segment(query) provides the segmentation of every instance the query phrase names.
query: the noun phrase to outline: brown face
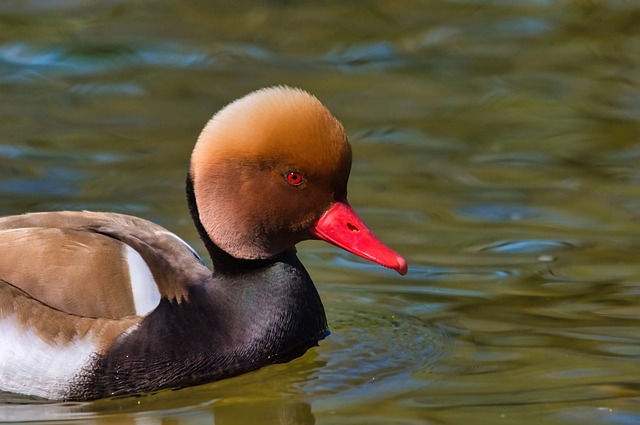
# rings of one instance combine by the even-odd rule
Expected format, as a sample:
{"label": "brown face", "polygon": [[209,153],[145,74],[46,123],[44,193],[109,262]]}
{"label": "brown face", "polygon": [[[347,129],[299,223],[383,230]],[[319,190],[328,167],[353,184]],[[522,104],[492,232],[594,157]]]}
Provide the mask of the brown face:
{"label": "brown face", "polygon": [[229,105],[213,117],[203,131],[194,150],[191,163],[191,171],[200,219],[211,239],[221,248],[237,258],[268,258],[292,247],[298,242],[311,236],[308,229],[335,201],[346,201],[347,183],[351,165],[351,150],[342,126],[319,101],[305,92],[288,88],[271,88],[255,92]]}

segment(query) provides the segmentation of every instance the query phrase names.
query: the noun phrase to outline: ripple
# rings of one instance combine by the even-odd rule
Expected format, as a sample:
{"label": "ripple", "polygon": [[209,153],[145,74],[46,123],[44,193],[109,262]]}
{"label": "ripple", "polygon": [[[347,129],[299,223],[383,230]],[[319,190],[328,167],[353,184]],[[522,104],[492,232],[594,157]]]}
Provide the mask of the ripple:
{"label": "ripple", "polygon": [[586,423],[620,425],[634,425],[640,423],[640,414],[634,406],[624,406],[627,408],[613,408],[602,406],[571,406],[573,407],[560,409],[552,415],[564,423],[579,424],[581,425]]}
{"label": "ripple", "polygon": [[105,83],[86,83],[73,85],[68,92],[83,96],[90,95],[117,95],[140,96],[146,94],[146,91],[140,84],[132,82],[127,82],[123,83],[115,83],[111,84]]}
{"label": "ripple", "polygon": [[568,249],[578,247],[580,245],[576,242],[572,242],[552,240],[513,240],[511,241],[499,241],[480,248],[479,251],[502,253],[512,253],[516,254],[535,253],[547,252],[551,250],[554,251],[560,249]]}
{"label": "ripple", "polygon": [[[72,76],[94,74],[101,74],[108,71],[138,67],[146,65],[167,68],[188,68],[209,67],[215,63],[215,55],[199,47],[177,43],[152,43],[135,45],[127,44],[88,44],[55,45],[21,42],[0,44],[0,62],[13,66],[13,72],[6,73],[1,79],[16,83],[31,84],[34,73],[46,71],[47,79],[57,75]],[[252,49],[246,46],[223,47],[220,54],[227,55],[234,51],[239,55],[261,58],[265,54],[258,48]],[[141,94],[141,85],[128,81],[114,88],[107,85],[105,89],[124,94]],[[79,90],[82,94],[82,85]]]}
{"label": "ripple", "polygon": [[343,71],[349,71],[353,72],[362,68],[385,69],[398,67],[404,64],[404,61],[400,58],[396,49],[390,42],[376,42],[374,43],[357,45],[344,48],[337,48],[329,52],[324,59],[327,64],[332,65]]}
{"label": "ripple", "polygon": [[[332,308],[326,309],[333,334],[322,343],[318,350],[318,360],[325,363],[323,367],[315,370],[306,381],[300,383],[300,389],[312,396],[321,398],[320,405],[327,406],[346,403],[349,398],[359,399],[362,394],[367,394],[367,398],[387,398],[391,393],[408,390],[411,386],[410,376],[414,372],[427,370],[447,356],[452,339],[448,331],[439,323],[426,321],[408,315],[359,309],[357,311]],[[393,387],[399,381],[403,387]]]}
{"label": "ripple", "polygon": [[552,208],[526,206],[522,205],[494,204],[476,204],[458,208],[456,215],[463,219],[481,220],[495,222],[533,222],[565,226],[571,228],[579,228],[592,226],[598,223],[586,217],[573,214],[566,214]]}

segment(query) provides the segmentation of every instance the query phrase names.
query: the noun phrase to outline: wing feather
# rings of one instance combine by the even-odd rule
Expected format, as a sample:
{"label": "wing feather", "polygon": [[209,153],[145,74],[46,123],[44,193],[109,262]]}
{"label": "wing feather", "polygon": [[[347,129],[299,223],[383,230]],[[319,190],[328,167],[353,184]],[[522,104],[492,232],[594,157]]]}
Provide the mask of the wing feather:
{"label": "wing feather", "polygon": [[85,212],[53,212],[28,214],[0,218],[0,278],[23,291],[31,297],[57,310],[84,317],[117,319],[125,317],[146,315],[159,303],[161,296],[179,302],[187,297],[187,288],[204,280],[210,273],[191,248],[165,229],[145,220],[120,214]]}

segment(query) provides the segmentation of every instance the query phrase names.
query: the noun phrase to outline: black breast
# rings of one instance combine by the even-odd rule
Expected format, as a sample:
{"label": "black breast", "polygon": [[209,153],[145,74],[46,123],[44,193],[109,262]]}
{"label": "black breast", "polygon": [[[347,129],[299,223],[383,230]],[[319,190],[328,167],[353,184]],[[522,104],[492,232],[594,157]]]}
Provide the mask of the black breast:
{"label": "black breast", "polygon": [[180,303],[163,299],[157,309],[144,319],[136,330],[120,337],[104,357],[97,359],[95,366],[77,379],[67,399],[92,399],[200,384],[238,375],[272,363],[288,361],[301,355],[328,334],[325,313],[317,291],[306,271],[293,252],[283,254],[277,261],[260,261],[260,266],[244,272],[226,273],[215,273],[213,277],[190,287],[188,300]]}

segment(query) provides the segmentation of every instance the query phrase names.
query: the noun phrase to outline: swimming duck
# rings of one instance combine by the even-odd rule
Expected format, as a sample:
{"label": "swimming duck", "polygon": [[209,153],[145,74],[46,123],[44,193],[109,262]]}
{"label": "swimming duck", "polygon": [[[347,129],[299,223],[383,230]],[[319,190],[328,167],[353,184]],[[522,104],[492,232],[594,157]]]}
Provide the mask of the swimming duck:
{"label": "swimming duck", "polygon": [[260,89],[225,106],[206,124],[193,149],[186,187],[190,213],[212,261],[213,271],[206,267],[196,252],[178,237],[157,224],[128,215],[82,211],[31,213],[0,218],[0,391],[58,400],[88,400],[199,384],[237,375],[277,362],[286,362],[301,355],[329,334],[325,313],[315,286],[296,254],[295,245],[305,239],[322,239],[355,254],[405,274],[408,266],[403,258],[379,241],[357,216],[347,201],[347,185],[352,159],[351,148],[341,124],[315,97],[302,90],[282,86]]}

